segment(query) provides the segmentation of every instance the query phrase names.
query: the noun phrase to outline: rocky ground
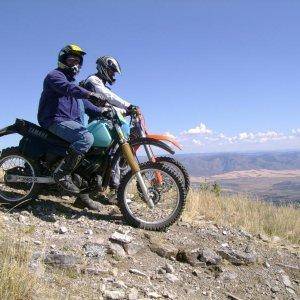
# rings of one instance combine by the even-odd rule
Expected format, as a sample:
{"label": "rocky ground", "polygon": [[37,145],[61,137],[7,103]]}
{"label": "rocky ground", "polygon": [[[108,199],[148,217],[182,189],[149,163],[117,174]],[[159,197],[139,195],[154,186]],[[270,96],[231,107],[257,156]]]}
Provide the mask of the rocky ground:
{"label": "rocky ground", "polygon": [[219,224],[214,224],[204,218],[195,225],[179,221],[165,232],[156,233],[132,228],[123,223],[122,216],[116,206],[103,206],[103,211],[99,213],[72,208],[73,199],[68,197],[59,198],[48,196],[25,208],[16,208],[10,211],[2,207],[0,213],[0,221],[4,231],[15,236],[21,236],[32,251],[30,269],[37,274],[42,285],[47,286],[47,292],[40,288],[36,293],[36,299],[201,299],[299,299],[300,280],[299,245],[292,245],[275,236],[271,238],[264,235],[254,236],[241,229],[224,227]]}

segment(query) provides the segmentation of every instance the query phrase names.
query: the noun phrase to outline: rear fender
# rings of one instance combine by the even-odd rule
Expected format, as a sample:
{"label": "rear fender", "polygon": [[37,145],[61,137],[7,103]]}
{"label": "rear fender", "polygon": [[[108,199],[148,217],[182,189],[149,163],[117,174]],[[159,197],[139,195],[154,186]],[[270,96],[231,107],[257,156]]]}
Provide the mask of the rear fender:
{"label": "rear fender", "polygon": [[4,128],[0,129],[0,137],[12,134],[17,133],[17,129],[16,129],[15,125],[12,125],[8,126]]}

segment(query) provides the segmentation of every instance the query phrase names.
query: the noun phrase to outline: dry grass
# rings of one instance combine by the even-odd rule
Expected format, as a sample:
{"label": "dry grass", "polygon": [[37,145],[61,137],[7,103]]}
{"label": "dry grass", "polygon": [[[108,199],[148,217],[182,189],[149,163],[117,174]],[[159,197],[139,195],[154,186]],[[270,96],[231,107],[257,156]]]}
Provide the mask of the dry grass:
{"label": "dry grass", "polygon": [[4,300],[7,299],[31,299],[36,286],[37,282],[36,278],[34,274],[30,273],[28,266],[30,254],[24,242],[20,240],[16,240],[8,236],[1,235],[0,238],[0,299]]}
{"label": "dry grass", "polygon": [[254,234],[263,233],[270,235],[275,235],[289,240],[294,243],[300,243],[300,210],[291,206],[283,207],[278,207],[264,202],[251,200],[245,196],[226,196],[216,197],[214,193],[197,191],[194,190],[189,193],[187,206],[183,217],[185,220],[190,222],[197,221],[201,215],[210,220],[222,225],[230,225],[242,228]]}

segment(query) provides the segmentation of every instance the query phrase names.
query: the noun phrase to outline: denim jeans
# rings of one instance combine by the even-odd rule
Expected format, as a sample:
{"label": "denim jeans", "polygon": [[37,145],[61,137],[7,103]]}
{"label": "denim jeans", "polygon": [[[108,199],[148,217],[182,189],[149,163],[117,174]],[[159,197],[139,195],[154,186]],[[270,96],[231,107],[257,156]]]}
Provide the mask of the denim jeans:
{"label": "denim jeans", "polygon": [[60,123],[55,123],[51,125],[48,129],[49,131],[72,144],[69,146],[77,152],[81,154],[86,154],[93,144],[94,138],[92,134],[81,124],[77,122],[71,120],[69,121],[64,121]]}

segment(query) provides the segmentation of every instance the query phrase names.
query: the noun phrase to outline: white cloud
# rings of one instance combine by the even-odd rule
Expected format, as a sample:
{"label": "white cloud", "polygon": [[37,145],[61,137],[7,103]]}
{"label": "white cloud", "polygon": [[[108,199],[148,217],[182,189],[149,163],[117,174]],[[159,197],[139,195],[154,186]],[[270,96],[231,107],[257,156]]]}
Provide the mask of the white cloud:
{"label": "white cloud", "polygon": [[199,125],[194,128],[188,129],[188,130],[183,132],[183,134],[190,135],[198,134],[203,135],[212,134],[212,130],[208,128],[205,124],[201,123],[199,124],[201,125]]}
{"label": "white cloud", "polygon": [[177,137],[169,132],[165,132],[165,135],[169,137],[169,138],[176,139],[176,138]]}
{"label": "white cloud", "polygon": [[199,146],[203,146],[203,143],[199,140],[193,139],[192,142],[197,145]]}
{"label": "white cloud", "polygon": [[[223,132],[218,133],[209,128],[205,124],[201,123],[198,126],[181,132],[178,138],[183,146],[188,149],[188,151],[213,151],[222,149],[226,150],[251,150],[258,149],[256,150],[265,149],[292,148],[298,146],[300,142],[300,128],[294,129],[286,133],[274,130],[260,131],[254,132],[240,131],[235,134],[229,135]],[[201,145],[201,150],[199,149]]]}
{"label": "white cloud", "polygon": [[292,129],[292,133],[297,136],[300,135],[300,128],[296,128],[298,129]]}

